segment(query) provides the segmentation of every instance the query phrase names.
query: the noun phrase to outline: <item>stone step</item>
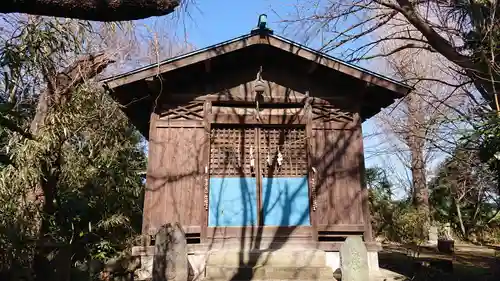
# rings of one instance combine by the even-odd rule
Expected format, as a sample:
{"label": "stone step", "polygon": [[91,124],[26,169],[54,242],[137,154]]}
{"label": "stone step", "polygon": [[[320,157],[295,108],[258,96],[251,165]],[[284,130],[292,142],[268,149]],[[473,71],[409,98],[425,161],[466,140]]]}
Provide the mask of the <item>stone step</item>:
{"label": "stone step", "polygon": [[312,280],[325,279],[333,279],[333,274],[331,268],[325,267],[303,267],[303,268],[267,266],[255,267],[242,267],[238,268],[232,267],[221,267],[207,266],[205,270],[205,276],[212,279],[237,280],[250,280],[263,279],[267,280],[276,279]]}
{"label": "stone step", "polygon": [[[254,242],[256,241],[246,240],[242,243],[241,238],[236,240],[231,241],[230,239],[215,239],[209,243],[197,244],[188,244],[188,250],[190,253],[195,252],[201,252],[211,250],[224,250],[233,249],[242,251],[257,250],[277,250],[285,248],[299,248],[318,249],[318,242],[301,240],[299,241],[290,240],[286,241],[276,241],[267,239],[263,239],[258,243]],[[337,246],[331,246],[331,247],[339,249],[341,244],[340,241]],[[334,242],[328,243],[333,245]]]}
{"label": "stone step", "polygon": [[241,265],[249,267],[267,266],[288,267],[325,267],[326,263],[326,255],[324,251],[313,249],[281,249],[277,250],[255,250],[247,251],[227,250],[213,251],[208,257],[206,262],[207,266],[214,266],[237,267],[241,266]]}

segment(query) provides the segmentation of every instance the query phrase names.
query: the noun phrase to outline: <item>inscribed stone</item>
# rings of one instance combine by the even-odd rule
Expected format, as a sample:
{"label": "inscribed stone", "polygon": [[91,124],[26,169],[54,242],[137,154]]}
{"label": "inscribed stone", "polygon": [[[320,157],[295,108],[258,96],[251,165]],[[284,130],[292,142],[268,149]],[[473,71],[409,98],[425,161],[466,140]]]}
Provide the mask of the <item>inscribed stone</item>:
{"label": "inscribed stone", "polygon": [[365,245],[361,237],[357,236],[348,237],[343,244],[340,249],[341,267],[342,277],[342,281],[364,281],[369,279],[369,274],[368,261],[367,250]]}
{"label": "inscribed stone", "polygon": [[172,224],[168,223],[161,228],[156,235],[155,242],[155,249],[153,267],[153,281],[187,281],[189,268],[188,266],[187,247],[185,235],[179,223]]}

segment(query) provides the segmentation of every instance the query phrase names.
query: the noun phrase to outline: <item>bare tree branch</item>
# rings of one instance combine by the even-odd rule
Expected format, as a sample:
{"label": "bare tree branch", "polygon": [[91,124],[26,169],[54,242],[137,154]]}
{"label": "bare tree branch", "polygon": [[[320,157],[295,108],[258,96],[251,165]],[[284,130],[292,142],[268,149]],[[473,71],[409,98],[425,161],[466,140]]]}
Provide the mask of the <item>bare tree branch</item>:
{"label": "bare tree branch", "polygon": [[[305,5],[314,5],[315,9],[312,16],[305,15],[309,11],[305,8],[297,13],[298,21],[312,26],[316,23],[320,24],[319,28],[331,36],[322,49],[326,51],[332,51],[345,45],[349,42],[361,42],[361,38],[368,38],[370,34],[381,33],[375,36],[383,38],[374,42],[372,37],[361,44],[355,43],[355,50],[342,51],[347,60],[356,61],[392,56],[390,55],[420,46],[420,44],[409,44],[388,50],[388,54],[373,54],[374,45],[397,38],[408,43],[420,41],[424,50],[441,54],[447,60],[457,66],[463,74],[471,79],[484,100],[489,101],[491,107],[494,96],[500,88],[500,73],[498,65],[495,30],[498,21],[495,15],[496,8],[490,6],[495,4],[458,3],[454,1],[450,2],[438,0],[351,0],[341,1],[319,0],[304,0]],[[492,15],[487,16],[488,22],[483,22],[486,16],[481,14],[482,8],[491,10]],[[379,32],[387,26],[385,34]],[[392,30],[398,30],[396,35]]]}
{"label": "bare tree branch", "polygon": [[[415,11],[414,7],[410,1],[406,0],[396,0],[400,6],[397,10],[401,12],[409,22],[427,38],[429,44],[435,49],[448,59],[453,62],[465,68],[474,69],[474,64],[471,62],[469,57],[461,55],[450,43],[449,41],[445,39],[440,35]],[[396,9],[395,5],[391,5],[391,8]]]}

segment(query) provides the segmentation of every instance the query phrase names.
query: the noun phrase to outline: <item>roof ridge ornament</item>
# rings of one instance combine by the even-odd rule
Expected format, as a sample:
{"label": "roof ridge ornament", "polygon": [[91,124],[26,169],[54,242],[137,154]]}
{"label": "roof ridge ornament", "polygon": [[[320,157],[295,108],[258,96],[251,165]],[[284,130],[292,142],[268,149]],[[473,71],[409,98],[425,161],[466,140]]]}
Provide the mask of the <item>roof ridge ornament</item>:
{"label": "roof ridge ornament", "polygon": [[252,35],[258,34],[263,35],[272,35],[273,33],[273,31],[269,28],[267,26],[267,15],[265,14],[260,14],[258,20],[257,27],[253,28],[251,32]]}

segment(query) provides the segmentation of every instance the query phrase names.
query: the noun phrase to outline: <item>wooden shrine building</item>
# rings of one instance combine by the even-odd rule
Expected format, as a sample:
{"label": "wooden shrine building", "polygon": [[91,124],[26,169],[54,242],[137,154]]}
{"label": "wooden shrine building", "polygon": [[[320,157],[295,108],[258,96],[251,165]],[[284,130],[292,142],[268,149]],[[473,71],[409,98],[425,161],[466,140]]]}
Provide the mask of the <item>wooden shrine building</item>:
{"label": "wooden shrine building", "polygon": [[149,158],[143,218],[143,234],[154,235],[158,228],[168,222],[180,222],[183,226],[189,243],[198,250],[232,241],[239,243],[244,240],[246,247],[279,247],[287,243],[301,244],[327,251],[338,251],[339,243],[349,235],[362,235],[370,251],[372,238],[366,188],[363,181],[364,165],[361,123],[409,92],[409,87],[385,77],[339,60],[276,35],[262,25],[248,34],[222,43],[107,79],[103,83],[133,123],[149,141]]}

